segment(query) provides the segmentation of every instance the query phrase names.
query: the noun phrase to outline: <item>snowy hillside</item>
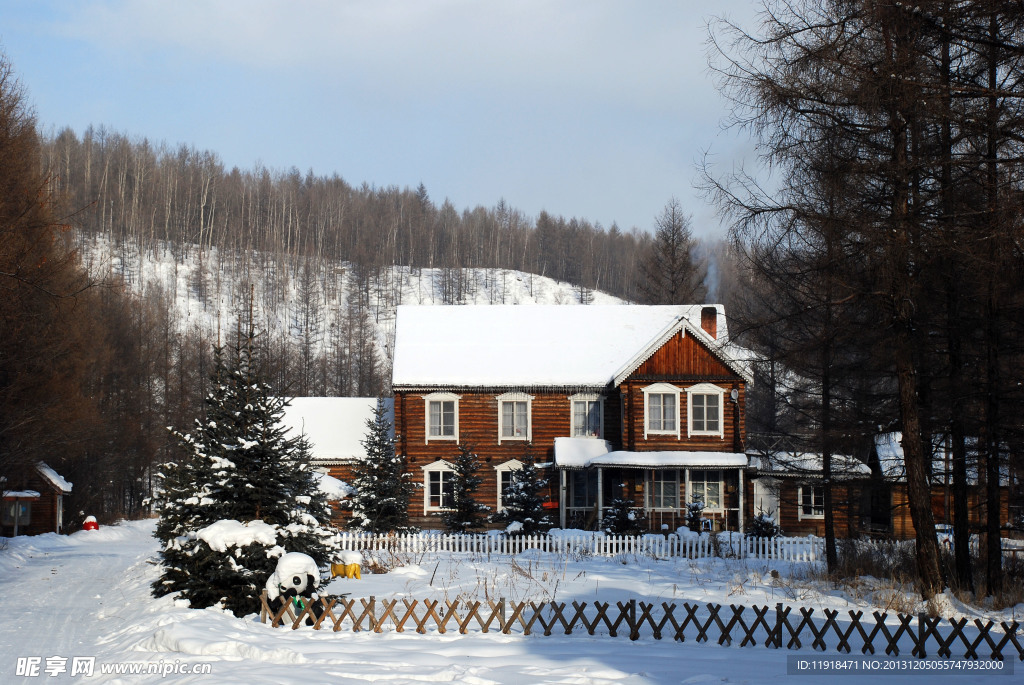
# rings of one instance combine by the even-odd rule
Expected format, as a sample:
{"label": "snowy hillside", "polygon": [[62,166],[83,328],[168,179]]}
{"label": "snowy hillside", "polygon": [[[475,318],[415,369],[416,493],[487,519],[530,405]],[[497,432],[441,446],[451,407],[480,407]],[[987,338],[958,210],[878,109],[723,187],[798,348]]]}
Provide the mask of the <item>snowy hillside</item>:
{"label": "snowy hillside", "polygon": [[78,244],[85,264],[95,278],[107,281],[123,280],[132,291],[168,306],[179,330],[198,328],[214,340],[218,331],[232,331],[239,316],[245,316],[251,291],[258,327],[272,335],[287,336],[295,346],[309,345],[316,354],[328,347],[337,331],[353,325],[353,309],[366,314],[376,331],[374,336],[381,351],[389,358],[394,334],[395,307],[399,305],[485,304],[624,304],[619,298],[537,275],[501,269],[416,269],[400,266],[369,270],[349,263],[319,262],[258,254],[220,254],[216,248],[201,252],[197,247],[159,243],[156,249],[142,253],[128,245],[115,246],[103,236],[84,236]]}

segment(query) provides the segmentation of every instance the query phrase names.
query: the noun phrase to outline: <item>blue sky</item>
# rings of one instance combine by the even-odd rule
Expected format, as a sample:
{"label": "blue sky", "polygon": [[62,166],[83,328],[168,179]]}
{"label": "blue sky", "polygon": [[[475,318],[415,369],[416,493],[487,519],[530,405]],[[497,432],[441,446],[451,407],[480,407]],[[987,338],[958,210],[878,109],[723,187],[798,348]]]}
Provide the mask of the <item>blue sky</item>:
{"label": "blue sky", "polygon": [[0,6],[0,43],[26,88],[42,126],[83,130],[90,124],[173,145],[184,143],[216,152],[227,167],[289,169],[339,175],[352,184],[416,186],[423,181],[435,202],[448,198],[459,208],[495,205],[501,198],[532,217],[541,211],[647,231],[668,199],[675,195],[693,217],[697,235],[720,235],[719,220],[694,187],[697,163],[708,150],[721,167],[750,156],[752,145],[745,137],[719,131],[727,107],[707,70],[705,22],[721,14],[748,25],[756,10],[756,0],[576,1],[384,0],[353,1],[171,0],[5,0]]}

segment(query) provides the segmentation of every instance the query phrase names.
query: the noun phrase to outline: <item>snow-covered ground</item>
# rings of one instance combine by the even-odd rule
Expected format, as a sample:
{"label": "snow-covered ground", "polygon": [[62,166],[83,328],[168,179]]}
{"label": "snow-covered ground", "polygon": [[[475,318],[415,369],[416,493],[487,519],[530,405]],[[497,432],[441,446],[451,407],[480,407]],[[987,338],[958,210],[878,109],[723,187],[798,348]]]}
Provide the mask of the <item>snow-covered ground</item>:
{"label": "snow-covered ground", "polygon": [[[833,675],[789,675],[787,656],[819,658],[827,655],[809,650],[779,651],[758,647],[724,647],[643,637],[635,642],[578,631],[569,636],[470,634],[337,632],[268,627],[252,616],[242,619],[218,610],[191,610],[171,598],[152,599],[148,587],[157,575],[154,521],[140,521],[62,536],[52,534],[11,539],[0,553],[0,588],[3,610],[0,625],[0,683],[62,682],[131,683],[399,683],[445,682],[500,685],[546,683],[603,684],[832,682]],[[808,578],[807,564],[708,559],[698,561],[629,556],[609,558],[531,553],[511,558],[480,555],[423,554],[381,558],[393,569],[379,576],[364,572],[361,580],[336,579],[325,588],[328,593],[352,592],[352,597],[431,599],[485,599],[582,601],[667,600],[754,605],[778,603],[844,610],[886,602],[886,590],[865,579],[863,592],[834,589]],[[1018,662],[1015,677],[973,673],[927,674],[930,683],[1015,682],[1024,666]],[[168,674],[117,675],[103,670],[151,666]],[[1024,619],[1024,605],[989,615],[994,620]],[[860,673],[840,678],[845,685],[873,682],[879,675]],[[974,618],[968,609],[950,602],[945,609]],[[77,668],[92,666],[92,675],[70,675],[78,656]]]}

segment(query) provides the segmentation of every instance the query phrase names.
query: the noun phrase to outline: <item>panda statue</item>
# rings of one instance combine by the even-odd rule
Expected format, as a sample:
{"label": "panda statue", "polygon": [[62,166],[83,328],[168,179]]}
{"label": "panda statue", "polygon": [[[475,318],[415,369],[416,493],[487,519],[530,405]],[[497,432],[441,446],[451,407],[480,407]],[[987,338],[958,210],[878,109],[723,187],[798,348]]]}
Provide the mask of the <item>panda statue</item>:
{"label": "panda statue", "polygon": [[[320,583],[320,571],[315,561],[309,556],[303,553],[291,552],[280,556],[275,570],[266,581],[267,598],[270,609],[276,615],[286,603],[291,602],[297,617],[310,605],[313,614],[318,620],[324,612],[324,603],[316,591]],[[306,624],[313,625],[313,619],[307,617]]]}

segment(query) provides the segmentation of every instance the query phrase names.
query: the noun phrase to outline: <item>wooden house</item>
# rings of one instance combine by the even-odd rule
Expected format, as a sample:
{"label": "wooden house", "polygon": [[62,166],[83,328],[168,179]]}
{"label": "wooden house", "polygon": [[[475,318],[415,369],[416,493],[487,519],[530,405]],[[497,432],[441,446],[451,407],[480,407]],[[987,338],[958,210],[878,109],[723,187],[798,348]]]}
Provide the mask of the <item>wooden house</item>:
{"label": "wooden house", "polygon": [[[312,467],[320,474],[320,489],[324,491],[332,507],[332,519],[335,524],[342,524],[348,517],[341,503],[351,493],[348,485],[352,479],[352,464],[366,456],[362,443],[368,435],[368,422],[373,420],[378,398],[330,397],[290,397],[283,418],[287,437],[303,436],[310,442]],[[384,399],[389,421],[393,422],[393,400]]]}
{"label": "wooden house", "polygon": [[68,482],[53,469],[43,462],[38,462],[19,477],[2,483],[2,512],[0,512],[0,536],[34,535],[51,532],[64,533],[64,497],[72,492],[72,484]]}
{"label": "wooden house", "polygon": [[[878,532],[897,539],[911,539],[917,536],[911,518],[907,490],[901,432],[893,432],[876,435],[869,461],[873,470],[872,495],[882,505],[876,508],[874,527]],[[951,525],[953,520],[952,451],[944,436],[936,436],[931,447],[932,456],[930,473],[932,512],[936,525]],[[975,438],[969,438],[967,447],[968,519],[972,532],[979,532],[983,526],[981,514],[984,504],[990,505],[983,490],[978,484],[978,457]],[[1021,490],[1020,475],[1004,465],[1001,469],[998,505],[1003,536],[1010,536],[1014,531],[1010,503]]]}
{"label": "wooden house", "polygon": [[[745,504],[748,517],[764,514],[773,518],[784,535],[810,535],[823,536],[825,512],[824,503],[823,460],[821,454],[793,451],[761,451],[750,454],[750,481]],[[835,533],[839,537],[857,537],[861,532],[866,510],[866,495],[872,472],[864,462],[847,455],[833,455],[831,460],[832,506]]]}
{"label": "wooden house", "polygon": [[596,527],[612,499],[625,498],[646,511],[652,530],[672,530],[684,524],[686,502],[700,499],[705,503],[705,514],[718,529],[741,530],[744,525],[744,404],[750,377],[742,351],[729,344],[722,306],[548,306],[498,306],[398,307],[392,384],[397,448],[424,489],[409,508],[412,522],[426,528],[439,526],[435,517],[451,503],[452,464],[460,445],[470,445],[484,463],[478,501],[500,510],[502,487],[526,453],[549,468],[549,499],[559,527]]}

